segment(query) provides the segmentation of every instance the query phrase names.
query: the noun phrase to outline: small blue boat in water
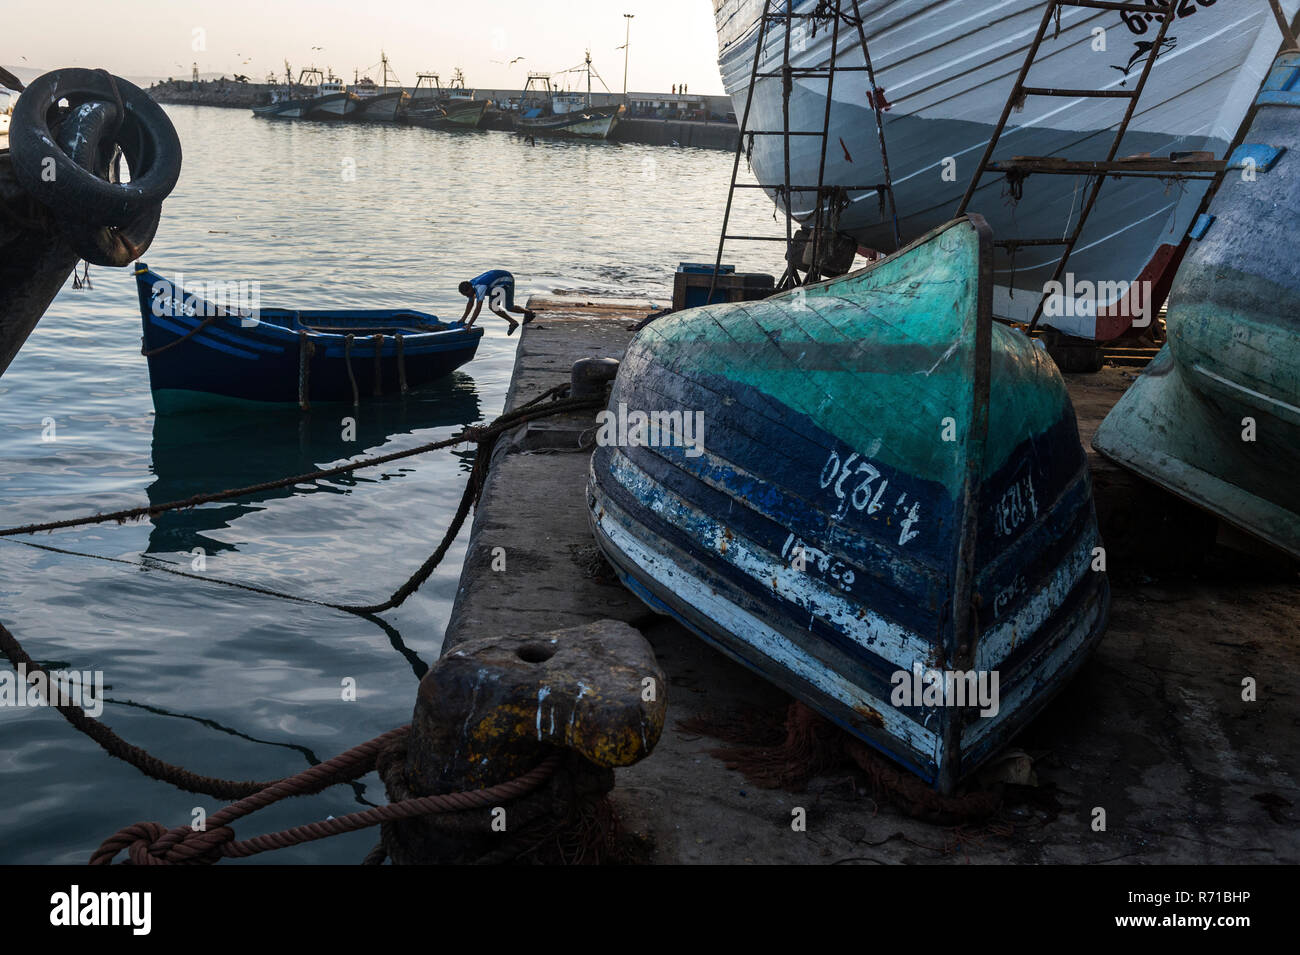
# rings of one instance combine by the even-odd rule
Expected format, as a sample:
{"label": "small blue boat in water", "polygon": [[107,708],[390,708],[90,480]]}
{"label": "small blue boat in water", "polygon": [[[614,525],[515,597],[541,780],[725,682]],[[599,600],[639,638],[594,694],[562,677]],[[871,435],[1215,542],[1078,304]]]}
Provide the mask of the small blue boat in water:
{"label": "small blue boat in water", "polygon": [[237,282],[205,287],[205,296],[195,293],[137,263],[135,274],[143,325],[142,353],[147,357],[155,410],[160,414],[252,404],[295,405],[305,409],[315,402],[357,402],[363,397],[403,392],[441,378],[473,359],[484,330],[439,320],[436,316],[409,309],[373,310],[342,309],[310,310],[259,307]]}
{"label": "small blue boat in water", "polygon": [[594,536],[626,585],[653,609],[670,614],[708,641],[948,793],[1015,735],[1076,672],[1105,631],[1109,602],[1087,461],[1063,379],[1045,351],[1020,331],[993,322],[992,233],[980,217],[949,222],[895,254],[852,274],[754,302],[707,305],[659,318],[636,335],[620,366],[592,461],[589,501]]}

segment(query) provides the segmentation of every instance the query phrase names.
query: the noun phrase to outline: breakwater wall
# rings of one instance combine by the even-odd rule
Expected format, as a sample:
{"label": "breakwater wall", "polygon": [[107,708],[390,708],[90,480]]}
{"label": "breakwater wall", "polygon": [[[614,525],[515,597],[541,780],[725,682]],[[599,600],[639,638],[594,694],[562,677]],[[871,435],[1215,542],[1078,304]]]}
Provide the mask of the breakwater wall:
{"label": "breakwater wall", "polygon": [[735,150],[739,129],[733,122],[708,122],[631,118],[621,120],[615,128],[611,138],[617,141],[666,146],[696,147],[729,150]]}
{"label": "breakwater wall", "polygon": [[[616,141],[662,146],[677,146],[731,150],[735,148],[738,129],[735,122],[728,119],[681,119],[632,116],[621,119],[611,138]],[[156,84],[147,91],[156,101],[167,104],[208,106],[247,109],[269,102],[272,90],[282,88],[278,85],[212,80],[195,84],[188,81],[175,81]],[[490,109],[484,119],[483,128],[510,131],[513,127],[510,112]],[[509,102],[522,94],[517,90],[475,90],[479,96],[498,102]],[[593,94],[593,103],[599,106],[622,98],[609,94]],[[721,97],[699,97],[696,99],[726,101]],[[708,102],[709,108],[720,107],[721,103]],[[718,115],[705,109],[704,115]],[[645,98],[651,94],[634,94]]]}

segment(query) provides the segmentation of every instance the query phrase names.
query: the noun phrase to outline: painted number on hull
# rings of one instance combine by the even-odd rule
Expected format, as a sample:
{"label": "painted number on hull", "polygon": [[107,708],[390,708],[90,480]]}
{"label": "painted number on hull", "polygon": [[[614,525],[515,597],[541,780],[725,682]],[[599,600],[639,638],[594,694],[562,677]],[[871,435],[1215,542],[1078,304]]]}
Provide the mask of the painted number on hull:
{"label": "painted number on hull", "polygon": [[[833,450],[820,474],[820,485],[823,491],[831,491],[839,502],[834,515],[840,521],[852,511],[875,515],[887,505],[888,479],[883,480],[873,488],[873,483],[882,476],[875,467],[855,452],[843,459]],[[900,517],[899,545],[903,545],[919,535],[920,531],[912,529],[920,520],[919,503],[914,501],[909,506],[905,492],[899,495],[892,508],[892,514]]]}
{"label": "painted number on hull", "polygon": [[[1162,16],[1160,8],[1163,4],[1155,0],[1145,0],[1146,5],[1153,8],[1152,12],[1146,13],[1138,13],[1127,11],[1121,12],[1121,18],[1130,31],[1137,35],[1142,35],[1148,32],[1150,25]],[[1209,7],[1214,5],[1218,0],[1172,0],[1177,6],[1177,18],[1186,18],[1196,13],[1198,7]]]}
{"label": "painted number on hull", "polygon": [[1038,516],[1038,506],[1031,476],[1026,475],[1010,486],[996,506],[994,516],[997,536],[1009,536],[1029,520]]}
{"label": "painted number on hull", "polygon": [[791,533],[784,543],[781,554],[783,559],[792,566],[799,569],[816,572],[844,591],[851,591],[856,576],[849,567],[826,552],[808,545]]}

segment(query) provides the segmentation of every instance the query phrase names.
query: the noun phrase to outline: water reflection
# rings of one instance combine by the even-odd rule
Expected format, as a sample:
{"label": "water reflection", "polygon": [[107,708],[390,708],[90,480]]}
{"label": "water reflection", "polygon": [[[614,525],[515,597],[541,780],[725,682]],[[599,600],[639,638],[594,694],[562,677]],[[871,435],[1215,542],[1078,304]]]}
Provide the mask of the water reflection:
{"label": "water reflection", "polygon": [[[436,439],[420,432],[436,429],[452,429],[481,420],[480,400],[474,380],[461,372],[406,395],[368,400],[356,407],[344,404],[316,405],[309,414],[293,409],[155,416],[152,441],[152,469],[155,479],[146,489],[150,504],[157,505],[232,488],[258,484],[327,467],[363,453],[381,453]],[[230,527],[243,515],[261,510],[268,502],[305,493],[303,485],[259,491],[235,501],[161,513],[154,518],[145,553],[187,552],[200,547],[208,554],[239,550],[236,544],[208,535]],[[399,478],[409,473],[406,464],[397,462],[385,468],[338,476],[313,484],[313,492],[347,494],[359,483]],[[472,462],[473,448],[451,449],[461,463],[460,470],[467,471]],[[353,441],[345,441],[345,419],[355,421]]]}

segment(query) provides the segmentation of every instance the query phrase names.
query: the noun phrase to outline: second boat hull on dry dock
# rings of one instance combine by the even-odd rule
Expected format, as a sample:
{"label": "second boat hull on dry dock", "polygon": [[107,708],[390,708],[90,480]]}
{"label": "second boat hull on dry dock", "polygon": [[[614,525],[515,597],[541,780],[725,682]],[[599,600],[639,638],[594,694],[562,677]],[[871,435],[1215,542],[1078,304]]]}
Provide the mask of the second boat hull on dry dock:
{"label": "second boat hull on dry dock", "polygon": [[1110,413],[1093,439],[1096,448],[1122,465],[1300,559],[1300,275],[1294,232],[1300,227],[1300,53],[1280,57],[1260,94],[1258,111],[1226,177],[1175,279],[1167,315],[1168,343]]}
{"label": "second boat hull on dry dock", "polygon": [[[655,320],[630,345],[611,396],[610,411],[631,423],[635,412],[659,416],[670,431],[598,436],[589,485],[595,537],[627,585],[651,607],[674,615],[698,634],[947,792],[1009,739],[1077,669],[1104,630],[1110,598],[1105,575],[1093,569],[1098,541],[1088,469],[1063,381],[1046,354],[1023,335],[991,322],[991,233],[973,216],[936,230],[902,252],[853,275],[758,302],[693,309]],[[961,671],[997,681],[997,705],[983,713],[896,696],[935,671]],[[686,439],[687,420],[697,421],[694,447]]]}

